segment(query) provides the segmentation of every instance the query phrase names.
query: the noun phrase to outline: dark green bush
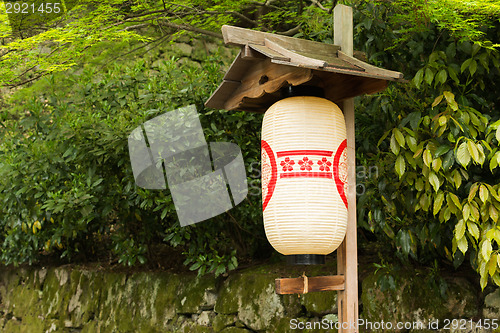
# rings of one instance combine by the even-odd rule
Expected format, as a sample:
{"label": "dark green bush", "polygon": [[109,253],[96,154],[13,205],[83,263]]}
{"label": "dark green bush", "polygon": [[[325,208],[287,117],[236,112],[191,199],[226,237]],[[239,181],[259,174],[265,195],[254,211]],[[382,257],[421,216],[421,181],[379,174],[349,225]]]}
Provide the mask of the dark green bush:
{"label": "dark green bush", "polygon": [[237,266],[236,249],[242,255],[251,254],[259,243],[249,236],[262,234],[260,196],[251,196],[237,208],[203,223],[183,228],[179,226],[173,202],[169,191],[152,191],[139,188],[135,185],[129,159],[127,140],[131,131],[142,123],[160,114],[188,104],[197,104],[207,141],[233,141],[241,147],[249,171],[257,166],[260,148],[260,116],[239,112],[207,111],[202,104],[222,79],[221,55],[215,54],[203,61],[200,66],[190,63],[182,65],[174,58],[166,60],[139,60],[131,65],[115,65],[104,74],[86,68],[81,74],[72,74],[65,78],[51,77],[29,90],[34,94],[26,101],[14,96],[17,108],[10,110],[1,132],[0,160],[0,223],[1,261],[6,264],[32,263],[40,259],[42,255],[58,255],[72,260],[115,257],[121,262],[132,266],[136,261],[143,263],[154,257],[155,246],[165,244],[180,248],[192,270],[198,269],[201,273],[212,271],[220,274]]}

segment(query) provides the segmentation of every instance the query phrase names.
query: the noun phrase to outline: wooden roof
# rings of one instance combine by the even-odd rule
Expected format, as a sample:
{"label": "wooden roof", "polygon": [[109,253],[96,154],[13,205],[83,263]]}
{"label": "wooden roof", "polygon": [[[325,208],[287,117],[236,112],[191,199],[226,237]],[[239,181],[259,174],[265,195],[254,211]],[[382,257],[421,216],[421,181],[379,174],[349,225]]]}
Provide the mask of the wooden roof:
{"label": "wooden roof", "polygon": [[366,63],[356,57],[352,57],[342,52],[339,46],[262,32],[225,25],[222,29],[225,44],[240,46],[241,50],[227,72],[222,83],[205,104],[209,108],[265,112],[269,106],[280,99],[280,89],[285,86],[306,84],[320,87],[324,89],[326,98],[338,103],[344,99],[368,93],[374,93],[385,89],[388,81],[396,81],[405,82],[401,73],[376,67]]}

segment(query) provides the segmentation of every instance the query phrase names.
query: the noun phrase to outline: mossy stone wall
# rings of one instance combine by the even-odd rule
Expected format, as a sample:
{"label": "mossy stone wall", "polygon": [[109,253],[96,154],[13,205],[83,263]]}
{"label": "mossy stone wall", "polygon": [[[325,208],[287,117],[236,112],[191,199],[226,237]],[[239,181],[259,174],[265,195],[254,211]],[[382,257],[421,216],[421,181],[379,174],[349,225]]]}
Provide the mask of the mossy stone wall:
{"label": "mossy stone wall", "polygon": [[[264,265],[238,271],[217,279],[210,275],[199,278],[192,274],[177,274],[165,272],[141,272],[131,273],[84,269],[75,267],[41,268],[0,268],[0,332],[24,332],[28,333],[63,332],[211,332],[235,333],[252,332],[336,332],[336,330],[318,329],[292,330],[291,320],[310,325],[325,319],[337,321],[337,296],[335,292],[312,293],[300,296],[294,295],[278,296],[274,291],[274,278],[288,276],[301,276],[304,268],[291,268],[280,265]],[[447,278],[448,289],[444,297],[429,287],[427,277],[416,271],[403,271],[396,289],[382,292],[378,283],[380,273],[366,272],[361,285],[361,318],[374,322],[385,321],[422,322],[427,326],[429,320],[437,320],[467,318],[476,321],[481,318],[500,319],[500,289],[493,290],[483,298],[473,285],[463,278]],[[322,268],[306,268],[306,274],[310,276],[325,274],[335,271],[335,267],[328,265]],[[492,332],[492,330],[477,329],[462,331],[442,330],[442,332]],[[393,332],[428,332],[420,330],[397,330]]]}

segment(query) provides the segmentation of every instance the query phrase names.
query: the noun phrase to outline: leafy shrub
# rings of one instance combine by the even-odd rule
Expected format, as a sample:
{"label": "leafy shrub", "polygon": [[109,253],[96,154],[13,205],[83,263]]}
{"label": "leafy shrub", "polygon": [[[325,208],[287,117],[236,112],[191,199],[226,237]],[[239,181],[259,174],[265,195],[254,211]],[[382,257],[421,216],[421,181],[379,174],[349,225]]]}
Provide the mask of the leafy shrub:
{"label": "leafy shrub", "polygon": [[[237,266],[236,249],[243,255],[251,253],[258,244],[247,236],[262,232],[256,221],[260,220],[260,196],[254,196],[229,213],[200,224],[183,228],[179,226],[173,202],[168,191],[149,191],[135,186],[128,153],[127,138],[133,129],[150,118],[184,105],[197,104],[207,141],[234,141],[241,147],[248,165],[258,160],[260,116],[240,112],[206,111],[202,104],[221,80],[221,57],[216,53],[201,63],[201,68],[191,63],[180,66],[178,59],[158,60],[139,60],[127,66],[116,64],[102,76],[91,68],[63,79],[52,76],[40,84],[51,89],[28,88],[35,94],[26,102],[18,101],[17,112],[9,111],[17,118],[5,121],[0,149],[0,238],[2,245],[0,260],[6,264],[38,261],[43,254],[56,254],[72,260],[113,255],[124,264],[144,263],[153,257],[153,249],[156,244],[167,244],[181,248],[192,270],[198,269],[202,273],[212,271],[220,274]],[[57,91],[57,87],[69,87],[63,92]]]}

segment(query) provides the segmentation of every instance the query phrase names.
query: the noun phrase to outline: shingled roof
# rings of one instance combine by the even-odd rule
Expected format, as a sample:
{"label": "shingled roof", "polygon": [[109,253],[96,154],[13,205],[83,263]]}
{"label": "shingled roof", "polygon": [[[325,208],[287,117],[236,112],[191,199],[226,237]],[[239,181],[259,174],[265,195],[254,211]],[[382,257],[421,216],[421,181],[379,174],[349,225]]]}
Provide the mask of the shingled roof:
{"label": "shingled roof", "polygon": [[222,29],[225,44],[240,46],[241,50],[227,72],[222,83],[207,101],[206,106],[210,108],[259,112],[265,112],[269,106],[280,99],[279,89],[287,85],[300,85],[304,84],[316,86],[323,88],[325,92],[325,98],[337,103],[345,99],[364,94],[374,93],[385,89],[388,81],[397,81],[404,82],[402,73],[379,68],[366,63],[357,57],[352,57],[344,53],[339,46],[262,32],[225,25]]}

